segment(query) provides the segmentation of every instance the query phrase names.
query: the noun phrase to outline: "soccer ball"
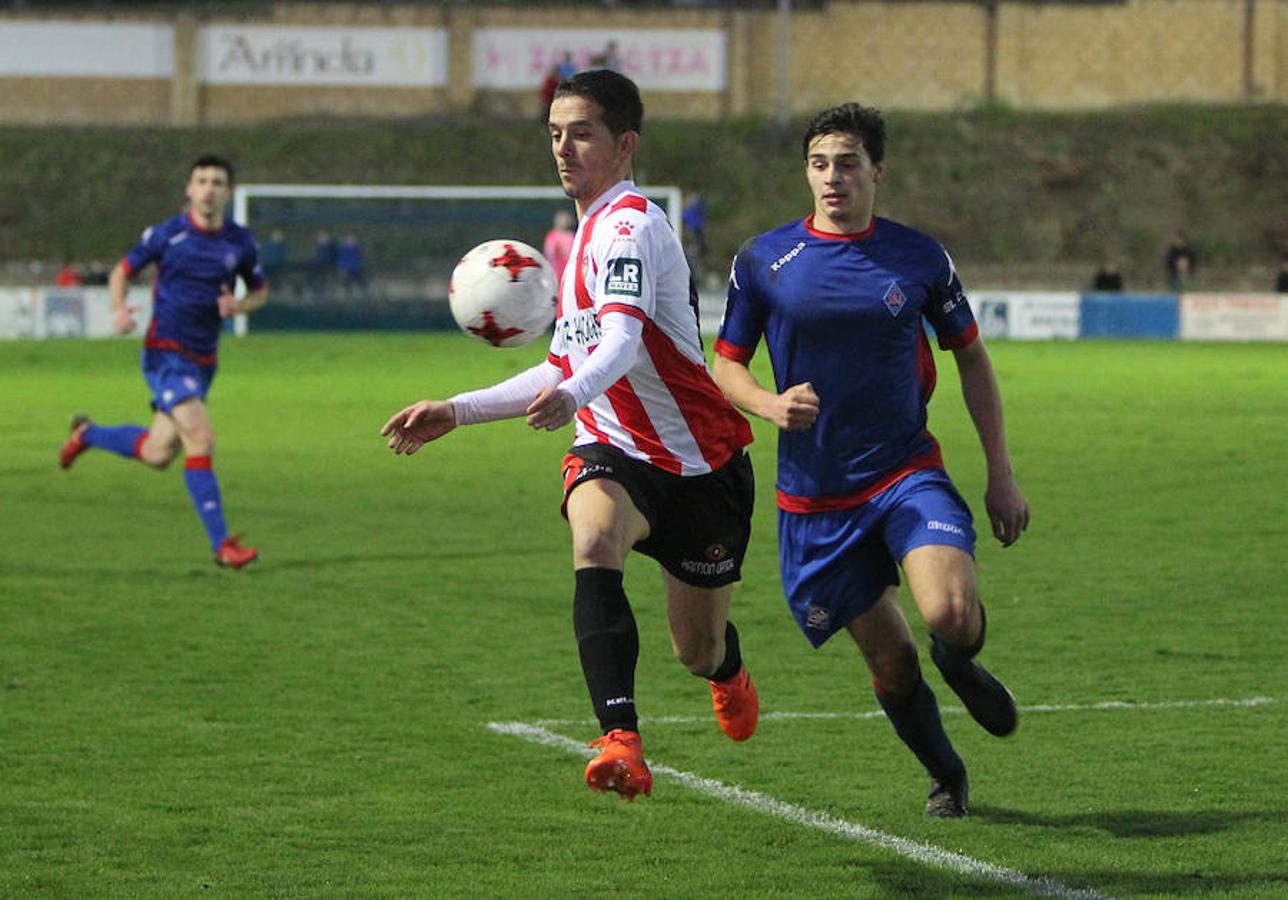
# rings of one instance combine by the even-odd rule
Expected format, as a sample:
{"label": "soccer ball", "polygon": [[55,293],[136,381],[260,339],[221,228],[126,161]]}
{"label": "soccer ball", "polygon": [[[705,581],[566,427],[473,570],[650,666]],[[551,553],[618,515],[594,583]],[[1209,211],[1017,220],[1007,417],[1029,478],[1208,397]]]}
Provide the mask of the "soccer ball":
{"label": "soccer ball", "polygon": [[479,244],[464,255],[453,271],[449,286],[449,302],[454,319],[464,333],[495,347],[515,347],[527,344],[545,333],[555,318],[557,305],[557,281],[553,268],[541,253],[526,243],[510,239],[495,239]]}

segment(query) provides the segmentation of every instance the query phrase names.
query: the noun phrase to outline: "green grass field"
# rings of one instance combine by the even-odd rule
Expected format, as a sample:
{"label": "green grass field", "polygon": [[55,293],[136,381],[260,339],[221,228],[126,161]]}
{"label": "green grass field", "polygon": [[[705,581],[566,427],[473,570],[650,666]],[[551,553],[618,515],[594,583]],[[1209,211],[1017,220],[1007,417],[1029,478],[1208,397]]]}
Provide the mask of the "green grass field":
{"label": "green grass field", "polygon": [[[1180,896],[1287,896],[1288,559],[1288,354],[1283,347],[1099,342],[994,345],[1016,467],[1035,514],[1031,532],[1012,549],[980,545],[980,576],[992,626],[985,661],[1010,683],[1025,711],[1015,738],[996,741],[968,720],[928,665],[952,736],[971,770],[973,814],[962,822],[923,819],[924,776],[877,710],[856,650],[840,638],[814,653],[789,618],[778,587],[772,494],[774,435],[758,425],[759,506],[752,549],[733,607],[766,714],[754,740],[735,746],[713,724],[706,687],[672,660],[655,564],[633,557],[626,580],[642,633],[637,691],[656,782],[653,797],[630,805],[585,790],[575,746],[596,736],[570,630],[571,573],[557,469],[570,435],[533,434],[517,421],[462,430],[410,459],[391,456],[377,430],[404,403],[493,381],[539,359],[545,348],[493,352],[455,336],[257,335],[227,342],[211,405],[219,441],[215,462],[231,523],[264,558],[242,573],[213,567],[176,466],[162,475],[97,451],[62,473],[55,463],[70,412],[87,411],[106,424],[145,418],[135,341],[0,343],[0,896],[563,897],[612,891],[629,896],[715,897]],[[931,420],[959,486],[980,514],[983,467],[948,356],[940,354],[940,385]]]}

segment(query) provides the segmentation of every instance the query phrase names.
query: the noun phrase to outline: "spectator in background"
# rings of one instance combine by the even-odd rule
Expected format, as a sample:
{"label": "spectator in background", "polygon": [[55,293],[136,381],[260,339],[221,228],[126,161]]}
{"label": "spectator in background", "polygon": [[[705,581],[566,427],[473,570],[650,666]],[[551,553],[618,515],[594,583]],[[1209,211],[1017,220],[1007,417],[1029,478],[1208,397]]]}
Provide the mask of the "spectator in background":
{"label": "spectator in background", "polygon": [[1099,292],[1121,292],[1124,288],[1123,278],[1117,260],[1110,258],[1106,258],[1094,275],[1091,290]]}
{"label": "spectator in background", "polygon": [[696,283],[701,283],[704,271],[707,248],[705,233],[707,218],[707,203],[705,197],[694,190],[685,194],[682,208],[683,242],[685,253]]}
{"label": "spectator in background", "polygon": [[561,287],[564,270],[572,253],[574,241],[573,218],[569,210],[561,209],[554,213],[551,227],[544,237],[542,252],[555,270],[557,282]]}
{"label": "spectator in background", "polygon": [[274,229],[270,234],[268,241],[261,247],[260,254],[261,266],[268,281],[275,286],[279,285],[287,263],[287,251],[284,234],[280,229]]}
{"label": "spectator in background", "polygon": [[1284,257],[1281,261],[1280,267],[1276,282],[1276,291],[1280,293],[1288,293],[1288,257]]}
{"label": "spectator in background", "polygon": [[365,261],[363,248],[357,233],[349,232],[344,237],[336,252],[336,267],[340,275],[341,283],[346,296],[365,297],[367,288],[365,274]]}
{"label": "spectator in background", "polygon": [[560,74],[561,68],[559,64],[551,66],[539,88],[539,124],[544,126],[548,119],[549,112],[558,83],[562,79]]}
{"label": "spectator in background", "polygon": [[1197,263],[1197,254],[1184,229],[1178,229],[1168,246],[1165,255],[1165,268],[1169,289],[1179,293],[1191,288]]}
{"label": "spectator in background", "polygon": [[105,263],[101,260],[92,260],[89,265],[84,280],[85,286],[104,286],[108,285],[109,270]]}
{"label": "spectator in background", "polygon": [[572,76],[577,70],[574,62],[572,53],[569,51],[563,51],[560,62],[557,65],[557,69],[558,79],[561,80]]}
{"label": "spectator in background", "polygon": [[64,263],[55,276],[55,286],[62,288],[80,287],[83,283],[83,279],[78,265],[73,262],[69,261]]}
{"label": "spectator in background", "polygon": [[336,265],[337,252],[338,248],[333,237],[326,230],[319,230],[315,239],[314,256],[310,274],[310,287],[315,296],[325,293],[330,283],[332,273]]}
{"label": "spectator in background", "polygon": [[622,71],[622,66],[616,40],[609,40],[602,52],[591,59],[591,68],[605,69],[618,72]]}

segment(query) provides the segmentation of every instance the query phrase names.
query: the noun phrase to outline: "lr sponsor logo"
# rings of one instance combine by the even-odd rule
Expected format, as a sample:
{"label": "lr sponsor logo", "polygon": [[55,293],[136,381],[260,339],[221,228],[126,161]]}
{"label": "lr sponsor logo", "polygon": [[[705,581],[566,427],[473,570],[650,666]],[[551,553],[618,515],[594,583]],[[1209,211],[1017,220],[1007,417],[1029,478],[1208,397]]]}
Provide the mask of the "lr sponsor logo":
{"label": "lr sponsor logo", "polygon": [[611,261],[608,265],[608,270],[605,293],[610,294],[640,298],[642,291],[642,264],[639,259],[623,257]]}

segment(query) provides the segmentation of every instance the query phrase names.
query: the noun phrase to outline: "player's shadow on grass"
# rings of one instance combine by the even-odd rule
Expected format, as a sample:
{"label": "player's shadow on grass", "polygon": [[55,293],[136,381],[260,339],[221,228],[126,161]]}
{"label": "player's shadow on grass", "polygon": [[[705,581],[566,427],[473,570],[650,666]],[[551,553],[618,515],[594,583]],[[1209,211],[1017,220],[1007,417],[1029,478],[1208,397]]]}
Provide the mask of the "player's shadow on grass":
{"label": "player's shadow on grass", "polygon": [[972,803],[970,815],[991,824],[1022,825],[1064,829],[1075,828],[1095,828],[1121,838],[1147,838],[1170,837],[1220,832],[1249,821],[1278,821],[1278,814],[1267,811],[1237,812],[1187,812],[1128,810],[1083,813],[1071,815],[1043,815],[1022,811]]}

